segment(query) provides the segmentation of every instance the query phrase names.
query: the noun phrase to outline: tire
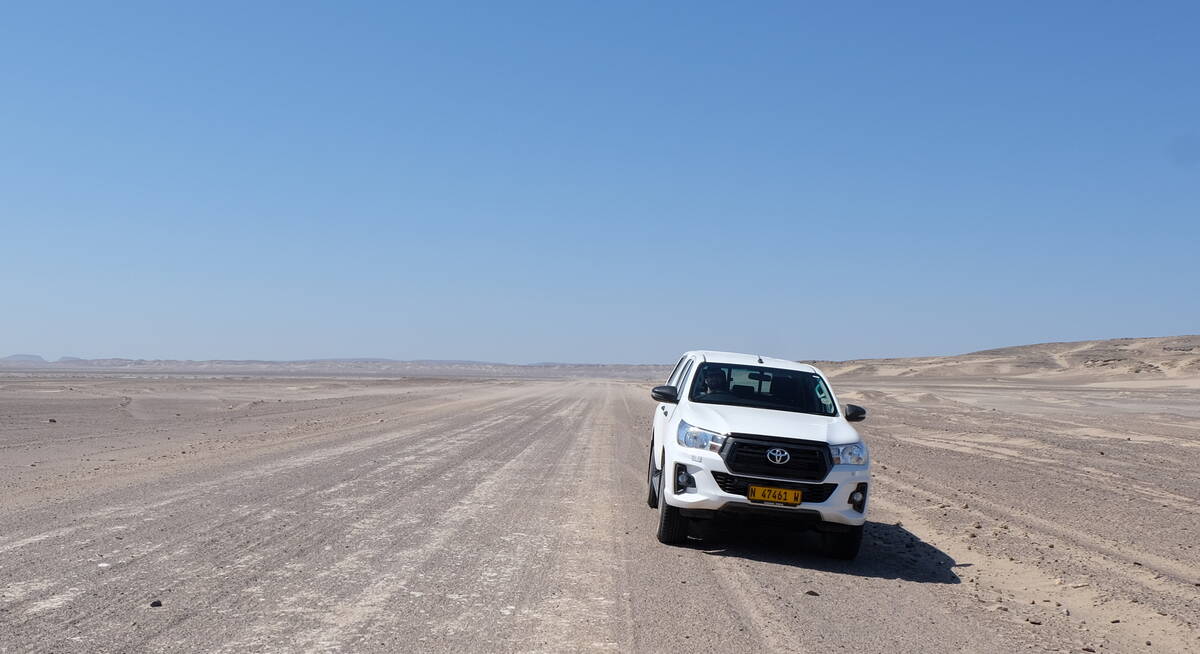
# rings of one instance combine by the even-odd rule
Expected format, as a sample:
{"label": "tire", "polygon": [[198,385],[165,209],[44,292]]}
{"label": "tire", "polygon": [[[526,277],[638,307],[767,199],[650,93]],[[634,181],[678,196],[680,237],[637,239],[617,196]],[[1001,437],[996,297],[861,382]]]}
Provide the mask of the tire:
{"label": "tire", "polygon": [[681,515],[680,510],[665,501],[665,484],[666,472],[665,468],[658,474],[658,499],[659,521],[657,533],[658,540],[662,543],[670,545],[676,545],[684,543],[687,538],[689,521]]}
{"label": "tire", "polygon": [[658,495],[656,490],[657,484],[653,453],[653,443],[651,443],[651,451],[648,462],[647,479],[647,505],[652,509],[658,508]]}
{"label": "tire", "polygon": [[830,533],[826,534],[826,546],[828,555],[834,558],[850,561],[856,558],[859,553],[863,537],[863,526],[852,527],[849,531]]}

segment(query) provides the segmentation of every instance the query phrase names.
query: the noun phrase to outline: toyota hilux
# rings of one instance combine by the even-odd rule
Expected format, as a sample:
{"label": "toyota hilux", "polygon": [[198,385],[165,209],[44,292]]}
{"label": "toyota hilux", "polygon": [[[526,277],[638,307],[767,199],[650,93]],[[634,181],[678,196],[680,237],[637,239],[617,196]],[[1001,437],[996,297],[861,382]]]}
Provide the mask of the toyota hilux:
{"label": "toyota hilux", "polygon": [[688,538],[691,521],[727,516],[788,520],[821,531],[829,555],[850,560],[859,553],[867,510],[869,482],[869,449],[851,423],[865,419],[866,410],[850,403],[841,411],[835,393],[821,372],[811,365],[754,355],[694,350],[682,355],[665,384],[650,392],[656,402],[647,475],[647,504],[658,511],[657,539],[666,544],[680,544]]}

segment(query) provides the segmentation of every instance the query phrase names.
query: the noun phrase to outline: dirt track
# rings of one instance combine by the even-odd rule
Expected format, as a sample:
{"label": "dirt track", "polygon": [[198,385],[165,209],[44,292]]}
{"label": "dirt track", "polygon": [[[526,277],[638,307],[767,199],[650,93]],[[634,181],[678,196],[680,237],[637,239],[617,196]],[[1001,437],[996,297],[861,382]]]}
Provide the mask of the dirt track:
{"label": "dirt track", "polygon": [[651,405],[644,382],[575,381],[83,378],[8,377],[0,385],[0,651],[680,651],[1081,651],[1200,651],[1200,390],[1154,388],[1142,390],[966,381],[842,380],[837,388],[872,411],[862,430],[873,447],[877,477],[864,551],[853,564],[824,559],[803,536],[724,530],[682,549],[657,544],[643,484]]}

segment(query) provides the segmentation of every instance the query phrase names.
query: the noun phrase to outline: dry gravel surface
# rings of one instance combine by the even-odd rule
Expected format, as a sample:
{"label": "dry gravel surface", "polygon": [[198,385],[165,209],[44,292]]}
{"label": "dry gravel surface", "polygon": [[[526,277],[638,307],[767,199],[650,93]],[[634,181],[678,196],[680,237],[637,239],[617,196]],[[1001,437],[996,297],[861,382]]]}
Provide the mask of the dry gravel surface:
{"label": "dry gravel surface", "polygon": [[873,449],[876,477],[863,552],[854,563],[826,559],[806,535],[738,525],[711,525],[686,547],[665,547],[654,540],[656,514],[645,506],[644,476],[652,406],[645,381],[571,380],[247,378],[9,374],[0,380],[0,652],[257,651],[707,651],[1006,652],[1021,651],[1200,652],[1200,390],[1185,386],[1089,385],[979,379],[842,379],[842,399],[866,405],[871,415],[861,428]]}

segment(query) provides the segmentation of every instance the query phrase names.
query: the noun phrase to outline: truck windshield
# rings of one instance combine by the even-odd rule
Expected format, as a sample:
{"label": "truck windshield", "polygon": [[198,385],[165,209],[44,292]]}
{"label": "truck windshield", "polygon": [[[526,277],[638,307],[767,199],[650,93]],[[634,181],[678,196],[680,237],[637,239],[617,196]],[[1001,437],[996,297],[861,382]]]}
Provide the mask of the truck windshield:
{"label": "truck windshield", "polygon": [[820,375],[808,372],[752,366],[708,362],[701,365],[694,377],[689,396],[693,402],[752,407],[798,412],[827,416],[837,416],[837,408],[827,385]]}

